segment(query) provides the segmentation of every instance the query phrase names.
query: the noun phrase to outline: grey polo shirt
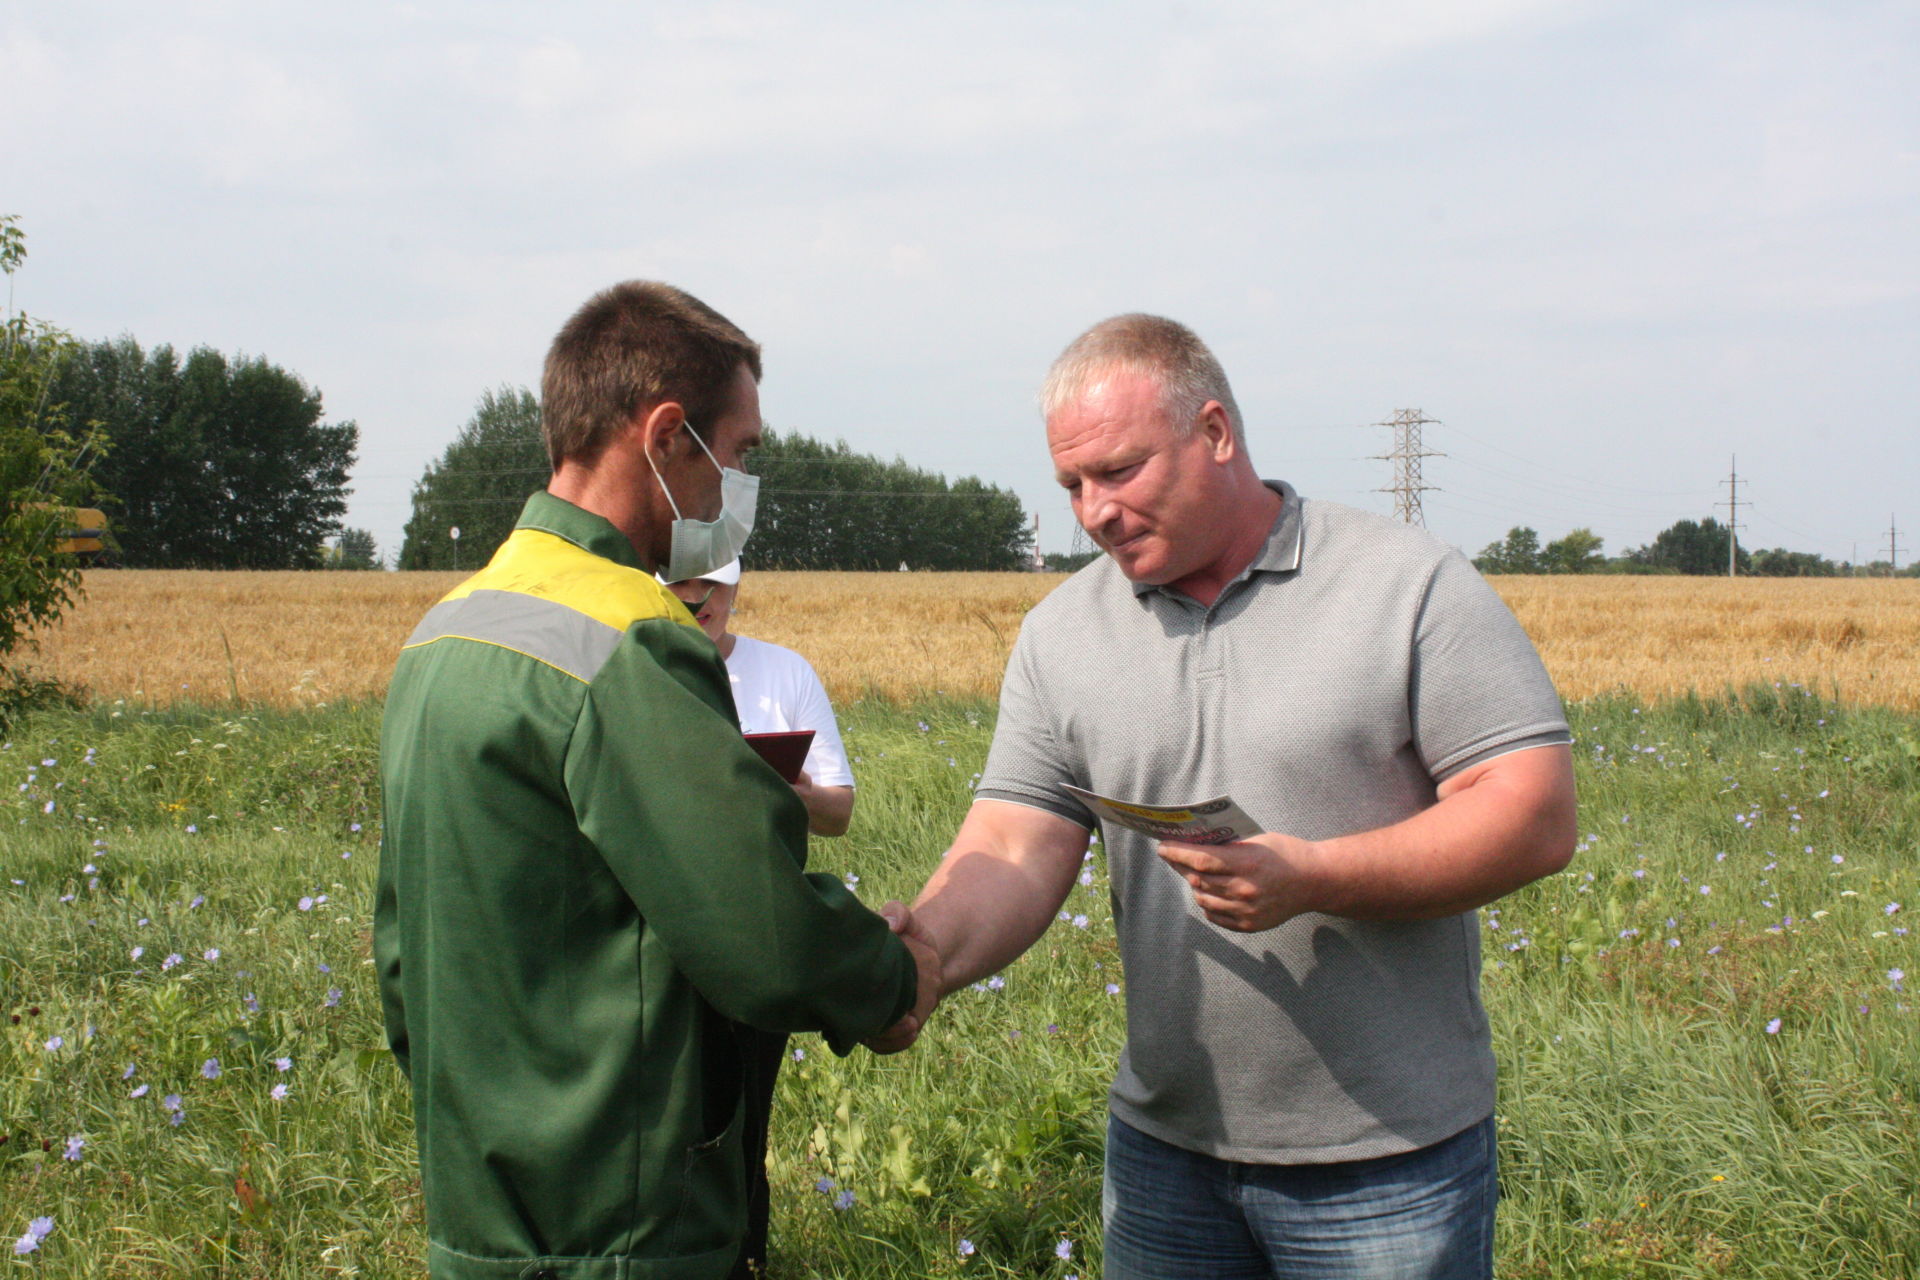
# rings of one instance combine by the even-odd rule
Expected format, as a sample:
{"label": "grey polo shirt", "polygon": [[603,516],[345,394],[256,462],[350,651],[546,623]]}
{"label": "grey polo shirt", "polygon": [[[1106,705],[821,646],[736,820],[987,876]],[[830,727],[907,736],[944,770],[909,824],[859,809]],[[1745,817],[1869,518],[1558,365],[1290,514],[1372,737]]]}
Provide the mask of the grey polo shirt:
{"label": "grey polo shirt", "polygon": [[[977,796],[1041,808],[1091,828],[1094,819],[1061,785],[1152,803],[1182,803],[1228,793],[1265,828],[1317,840],[1392,825],[1434,804],[1439,780],[1500,753],[1571,740],[1560,703],[1532,644],[1499,598],[1463,557],[1422,530],[1332,503],[1302,500],[1286,483],[1267,481],[1285,500],[1261,553],[1209,608],[1171,590],[1130,583],[1105,556],[1054,591],[1027,616],[1005,674],[997,731]],[[1494,1065],[1480,992],[1477,914],[1379,924],[1312,913],[1253,935],[1222,930],[1201,917],[1190,889],[1143,837],[1115,828],[1103,832],[1127,987],[1128,1036],[1110,1097],[1115,1115],[1142,1131],[1192,1151],[1249,1162],[1314,1163],[1377,1157],[1433,1144],[1486,1117],[1494,1104]]]}

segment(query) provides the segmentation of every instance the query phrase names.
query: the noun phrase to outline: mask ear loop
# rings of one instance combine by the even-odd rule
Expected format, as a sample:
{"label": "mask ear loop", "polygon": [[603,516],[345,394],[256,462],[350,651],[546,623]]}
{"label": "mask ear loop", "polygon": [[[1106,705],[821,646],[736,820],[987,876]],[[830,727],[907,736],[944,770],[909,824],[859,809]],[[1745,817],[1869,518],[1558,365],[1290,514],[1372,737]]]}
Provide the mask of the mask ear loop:
{"label": "mask ear loop", "polygon": [[[664,484],[664,479],[649,450],[646,454],[649,466],[664,494],[667,497],[676,521],[682,518],[676,502],[673,498],[670,489]],[[683,418],[683,423],[690,434],[692,430],[689,424],[685,424]]]}

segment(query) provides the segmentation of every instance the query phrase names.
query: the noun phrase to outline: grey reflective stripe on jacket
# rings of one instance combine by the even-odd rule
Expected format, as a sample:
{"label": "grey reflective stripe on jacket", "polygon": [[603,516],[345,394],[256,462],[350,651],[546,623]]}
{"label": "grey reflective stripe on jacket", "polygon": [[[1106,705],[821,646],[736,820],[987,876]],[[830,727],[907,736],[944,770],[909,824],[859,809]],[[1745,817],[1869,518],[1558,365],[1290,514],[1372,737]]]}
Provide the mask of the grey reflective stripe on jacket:
{"label": "grey reflective stripe on jacket", "polygon": [[411,649],[450,637],[497,645],[538,660],[589,684],[618,647],[622,632],[563,604],[516,592],[482,589],[460,598],[442,602],[429,611],[403,646]]}

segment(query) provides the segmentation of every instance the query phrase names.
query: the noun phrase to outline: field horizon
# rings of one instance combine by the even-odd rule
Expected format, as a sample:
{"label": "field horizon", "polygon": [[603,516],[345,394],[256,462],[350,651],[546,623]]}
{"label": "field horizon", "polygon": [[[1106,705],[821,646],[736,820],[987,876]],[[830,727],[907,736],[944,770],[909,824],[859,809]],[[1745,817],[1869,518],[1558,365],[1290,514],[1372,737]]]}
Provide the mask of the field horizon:
{"label": "field horizon", "polygon": [[[161,707],[181,702],[291,707],[380,698],[403,639],[432,603],[468,575],[442,572],[274,572],[95,570],[85,575],[84,594],[61,622],[39,634],[28,665],[91,700]],[[1490,578],[1537,646],[1558,689],[1569,701],[1613,693],[1660,701],[1692,695],[1715,696],[1756,683],[1804,686],[1848,704],[1920,709],[1920,579],[1773,579],[1563,575]],[[872,695],[903,702],[932,692],[992,699],[1023,615],[1067,575],[1017,573],[762,573],[746,575],[736,613],[735,631],[796,649],[814,663],[836,702]]]}

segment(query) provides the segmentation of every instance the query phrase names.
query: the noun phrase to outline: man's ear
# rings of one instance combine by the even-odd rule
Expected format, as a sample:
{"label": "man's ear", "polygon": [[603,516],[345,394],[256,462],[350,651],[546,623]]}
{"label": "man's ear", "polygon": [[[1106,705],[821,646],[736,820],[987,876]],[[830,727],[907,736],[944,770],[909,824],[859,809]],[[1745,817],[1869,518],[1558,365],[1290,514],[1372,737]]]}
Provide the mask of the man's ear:
{"label": "man's ear", "polygon": [[627,425],[644,454],[658,466],[664,466],[692,446],[686,438],[689,433],[683,406],[679,402],[668,400],[637,412]]}
{"label": "man's ear", "polygon": [[1229,416],[1224,406],[1218,401],[1207,401],[1198,415],[1197,428],[1207,441],[1217,463],[1231,460],[1238,451],[1238,442]]}

